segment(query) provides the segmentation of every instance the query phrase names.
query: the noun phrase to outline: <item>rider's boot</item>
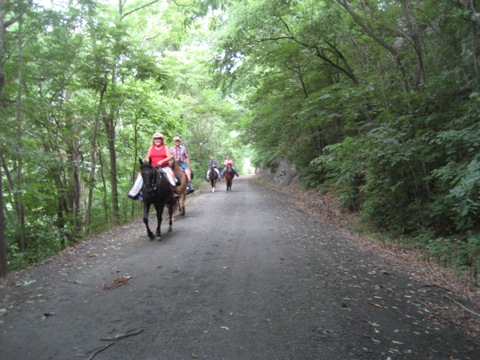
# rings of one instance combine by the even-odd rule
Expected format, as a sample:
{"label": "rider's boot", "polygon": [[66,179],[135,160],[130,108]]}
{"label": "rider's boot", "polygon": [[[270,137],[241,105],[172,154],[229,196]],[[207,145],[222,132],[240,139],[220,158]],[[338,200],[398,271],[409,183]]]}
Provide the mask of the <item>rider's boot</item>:
{"label": "rider's boot", "polygon": [[143,184],[143,180],[141,176],[138,176],[131,190],[129,191],[128,196],[130,198],[135,200],[137,199]]}
{"label": "rider's boot", "polygon": [[188,181],[187,188],[187,194],[193,193],[196,190],[192,187],[194,186],[189,182]]}

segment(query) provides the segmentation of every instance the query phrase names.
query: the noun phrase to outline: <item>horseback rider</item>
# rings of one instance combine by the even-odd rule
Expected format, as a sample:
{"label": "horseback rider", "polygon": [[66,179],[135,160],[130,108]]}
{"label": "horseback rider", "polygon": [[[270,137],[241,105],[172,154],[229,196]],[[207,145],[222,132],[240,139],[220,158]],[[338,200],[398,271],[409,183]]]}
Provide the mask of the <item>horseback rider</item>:
{"label": "horseback rider", "polygon": [[215,159],[214,161],[214,157],[211,157],[208,165],[209,167],[206,174],[206,181],[209,181],[210,169],[213,168],[217,173],[219,181],[221,177],[220,172],[218,168],[218,163]]}
{"label": "horseback rider", "polygon": [[225,160],[224,162],[224,166],[225,166],[222,172],[222,178],[224,175],[228,165],[231,164],[232,166],[232,170],[237,177],[239,177],[239,175],[235,168],[233,166],[233,159],[232,161],[229,155],[227,155]]}
{"label": "horseback rider", "polygon": [[187,177],[187,186],[186,188],[187,194],[193,193],[195,190],[191,183],[191,179],[192,175],[189,158],[189,153],[187,149],[184,145],[181,145],[181,139],[179,136],[175,136],[173,140],[175,145],[170,148],[170,150],[174,157],[176,162],[181,166],[185,173]]}
{"label": "horseback rider", "polygon": [[[168,146],[167,147],[164,141],[164,135],[159,133],[155,133],[152,138],[152,145],[149,149],[146,156],[146,160],[151,162],[152,166],[161,167],[165,172],[170,183],[174,198],[177,199],[181,197],[176,188],[176,183],[174,174],[169,164],[173,157]],[[143,180],[139,172],[133,186],[127,195],[132,199],[139,199],[139,194],[143,184]]]}

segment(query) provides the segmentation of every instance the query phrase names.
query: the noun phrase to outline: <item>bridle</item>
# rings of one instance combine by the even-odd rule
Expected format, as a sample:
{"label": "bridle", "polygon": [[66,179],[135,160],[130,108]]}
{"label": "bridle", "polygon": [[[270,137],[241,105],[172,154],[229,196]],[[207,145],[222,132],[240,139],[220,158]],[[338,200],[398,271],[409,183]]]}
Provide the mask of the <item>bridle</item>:
{"label": "bridle", "polygon": [[[151,166],[143,166],[145,167],[141,170],[142,174],[148,174],[148,179],[150,180],[150,184],[144,184],[145,190],[150,191],[156,191],[159,182],[158,179],[159,173],[158,175],[158,170]],[[147,185],[148,186],[150,187],[148,189]],[[146,167],[147,169],[146,171],[145,169]]]}

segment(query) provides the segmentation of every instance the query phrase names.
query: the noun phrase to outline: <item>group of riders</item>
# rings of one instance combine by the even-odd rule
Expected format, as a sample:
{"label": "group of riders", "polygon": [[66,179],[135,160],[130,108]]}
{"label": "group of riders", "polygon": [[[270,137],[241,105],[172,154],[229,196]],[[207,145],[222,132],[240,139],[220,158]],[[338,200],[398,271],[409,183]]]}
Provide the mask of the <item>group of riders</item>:
{"label": "group of riders", "polygon": [[210,177],[210,173],[211,169],[215,169],[214,170],[217,174],[217,178],[219,179],[223,179],[226,170],[229,164],[230,165],[232,166],[232,170],[237,177],[239,176],[239,175],[236,170],[233,166],[233,162],[228,154],[224,162],[224,168],[221,173],[218,167],[218,162],[213,158],[215,157],[211,157],[208,165],[209,167],[206,174],[206,181],[209,181]]}
{"label": "group of riders", "polygon": [[[174,160],[184,170],[187,180],[186,193],[191,195],[195,190],[191,182],[192,178],[192,174],[189,157],[189,153],[186,147],[181,144],[181,139],[178,135],[173,138],[174,146],[168,147],[165,143],[164,135],[160,133],[155,133],[152,137],[152,144],[149,149],[146,156],[146,161],[151,161],[151,165],[160,168],[164,170],[170,183],[174,197],[179,199],[180,195],[177,190],[177,182],[171,164]],[[223,163],[225,167],[221,174],[218,168],[218,164],[213,157],[210,158],[209,167],[206,176],[206,180],[209,180],[210,169],[213,168],[217,173],[219,179],[223,178],[227,165],[231,164],[234,174],[238,177],[239,175],[233,166],[233,162],[228,155]],[[143,183],[142,176],[138,174],[134,184],[128,195],[132,199],[137,199],[142,200],[141,194],[141,190]]]}

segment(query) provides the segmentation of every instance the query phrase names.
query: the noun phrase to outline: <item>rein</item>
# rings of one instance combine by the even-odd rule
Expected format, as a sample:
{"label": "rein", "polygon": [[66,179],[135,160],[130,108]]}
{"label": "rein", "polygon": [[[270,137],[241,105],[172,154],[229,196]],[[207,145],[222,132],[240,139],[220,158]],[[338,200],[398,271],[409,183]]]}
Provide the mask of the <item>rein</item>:
{"label": "rein", "polygon": [[160,184],[162,180],[162,172],[164,172],[165,171],[161,168],[157,168],[153,167],[154,175],[152,179],[152,187],[154,191],[156,191]]}
{"label": "rein", "polygon": [[156,191],[161,181],[161,176],[160,171],[164,171],[163,170],[155,168],[156,167],[151,167],[147,170],[151,173],[150,185],[149,183],[151,190],[149,191]]}

